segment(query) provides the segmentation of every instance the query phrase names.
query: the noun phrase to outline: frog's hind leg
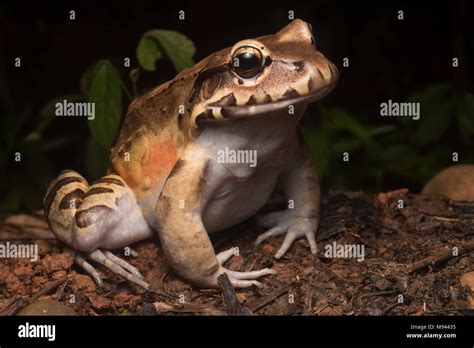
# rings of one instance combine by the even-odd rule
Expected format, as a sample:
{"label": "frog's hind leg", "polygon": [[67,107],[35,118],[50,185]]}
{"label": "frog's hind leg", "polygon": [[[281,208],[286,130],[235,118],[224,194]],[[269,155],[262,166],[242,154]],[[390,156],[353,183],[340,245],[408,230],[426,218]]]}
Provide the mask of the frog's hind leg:
{"label": "frog's hind leg", "polygon": [[[64,171],[51,183],[44,200],[45,215],[51,229],[57,238],[75,249],[83,252],[89,258],[103,265],[110,270],[143,287],[148,288],[148,284],[143,281],[143,277],[136,268],[111,253],[106,249],[117,249],[147,238],[153,235],[153,231],[147,223],[139,207],[132,191],[118,175],[110,174],[101,178],[90,186],[84,178],[75,171]],[[80,265],[101,285],[100,277],[91,264],[87,262],[83,256],[77,254],[75,262]]]}

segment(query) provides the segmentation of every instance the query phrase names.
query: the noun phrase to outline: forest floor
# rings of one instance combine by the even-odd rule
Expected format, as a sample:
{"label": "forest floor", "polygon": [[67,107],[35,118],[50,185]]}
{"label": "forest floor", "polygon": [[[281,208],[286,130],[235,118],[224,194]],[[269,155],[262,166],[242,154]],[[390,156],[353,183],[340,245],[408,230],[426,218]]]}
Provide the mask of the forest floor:
{"label": "forest floor", "polygon": [[[217,253],[233,246],[239,247],[240,254],[229,259],[224,266],[234,271],[247,271],[270,267],[278,273],[262,278],[263,288],[232,289],[224,277],[219,280],[223,289],[203,290],[193,287],[183,280],[168,266],[157,239],[138,243],[131,247],[138,252],[136,257],[123,257],[123,251],[114,252],[139,269],[157,292],[148,292],[96,265],[104,280],[104,286],[98,287],[87,273],[74,264],[72,253],[61,242],[51,239],[9,240],[10,243],[34,243],[38,245],[40,258],[33,263],[29,259],[13,258],[0,258],[0,315],[34,314],[123,315],[214,315],[237,314],[274,315],[474,315],[474,202],[452,202],[447,199],[426,197],[400,190],[376,195],[331,192],[323,197],[321,224],[318,233],[318,254],[312,255],[305,239],[295,242],[285,256],[278,260],[273,257],[282,242],[282,236],[269,239],[257,247],[252,244],[258,234],[264,231],[251,219],[230,230],[211,236]],[[328,254],[328,249],[338,250],[351,245],[359,248],[358,255]]]}

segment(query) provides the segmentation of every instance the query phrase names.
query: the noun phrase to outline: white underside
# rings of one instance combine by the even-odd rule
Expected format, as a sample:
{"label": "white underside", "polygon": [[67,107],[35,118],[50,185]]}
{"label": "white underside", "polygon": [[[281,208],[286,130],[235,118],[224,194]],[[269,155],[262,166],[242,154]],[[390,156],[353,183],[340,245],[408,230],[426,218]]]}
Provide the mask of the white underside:
{"label": "white underside", "polygon": [[[207,174],[207,188],[202,197],[206,203],[202,210],[202,219],[208,233],[210,233],[236,225],[254,214],[265,205],[274,190],[279,175],[292,157],[296,150],[297,143],[296,134],[296,126],[306,105],[295,105],[294,114],[288,114],[288,109],[284,108],[270,114],[217,122],[206,127],[196,142],[204,148],[211,160],[210,168]],[[218,163],[219,152],[226,149],[231,150],[256,150],[257,158],[257,165],[252,168],[249,163]]]}

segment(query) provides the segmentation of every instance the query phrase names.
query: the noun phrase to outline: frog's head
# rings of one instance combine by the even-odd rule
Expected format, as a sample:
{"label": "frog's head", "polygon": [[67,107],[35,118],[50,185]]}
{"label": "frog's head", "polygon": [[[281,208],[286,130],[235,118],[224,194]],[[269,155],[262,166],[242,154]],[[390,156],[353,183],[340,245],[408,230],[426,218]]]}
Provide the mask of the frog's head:
{"label": "frog's head", "polygon": [[267,113],[296,104],[306,104],[322,98],[334,87],[338,79],[338,70],[316,47],[311,26],[302,20],[296,19],[274,35],[263,36],[258,38],[240,41],[230,48],[224,49],[206,58],[195,66],[198,72],[190,95],[189,104],[192,108],[191,120],[198,125],[208,121],[236,118]]}

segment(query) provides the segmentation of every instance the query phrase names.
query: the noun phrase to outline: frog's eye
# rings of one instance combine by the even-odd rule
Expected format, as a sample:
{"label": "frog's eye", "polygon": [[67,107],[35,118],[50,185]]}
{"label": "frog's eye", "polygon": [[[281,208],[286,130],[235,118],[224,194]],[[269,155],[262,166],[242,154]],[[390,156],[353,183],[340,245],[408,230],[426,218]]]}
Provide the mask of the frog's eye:
{"label": "frog's eye", "polygon": [[235,73],[244,78],[250,78],[255,76],[260,73],[264,65],[264,58],[260,50],[254,47],[250,46],[243,46],[236,49],[232,55],[232,60],[231,64],[233,69]]}

